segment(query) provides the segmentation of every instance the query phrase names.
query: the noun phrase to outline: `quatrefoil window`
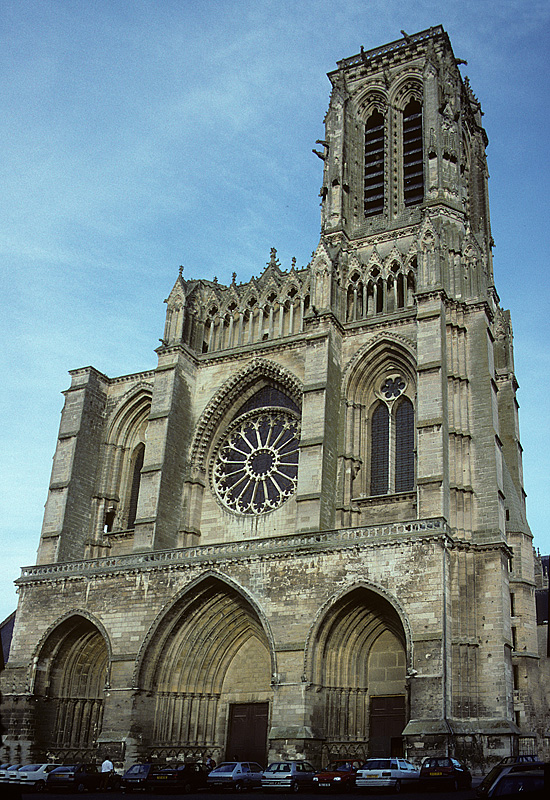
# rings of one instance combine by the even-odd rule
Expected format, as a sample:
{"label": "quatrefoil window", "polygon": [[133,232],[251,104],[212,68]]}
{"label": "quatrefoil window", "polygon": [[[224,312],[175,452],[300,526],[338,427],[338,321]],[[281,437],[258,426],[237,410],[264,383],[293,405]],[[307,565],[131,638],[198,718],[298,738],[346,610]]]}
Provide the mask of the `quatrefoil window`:
{"label": "quatrefoil window", "polygon": [[298,467],[299,420],[296,416],[285,409],[266,409],[250,412],[239,418],[226,434],[215,457],[212,478],[217,497],[230,510],[242,514],[259,515],[277,508],[293,495],[296,490]]}
{"label": "quatrefoil window", "polygon": [[387,399],[391,399],[400,395],[406,387],[406,384],[402,377],[398,376],[393,378],[387,378],[381,386],[381,391]]}

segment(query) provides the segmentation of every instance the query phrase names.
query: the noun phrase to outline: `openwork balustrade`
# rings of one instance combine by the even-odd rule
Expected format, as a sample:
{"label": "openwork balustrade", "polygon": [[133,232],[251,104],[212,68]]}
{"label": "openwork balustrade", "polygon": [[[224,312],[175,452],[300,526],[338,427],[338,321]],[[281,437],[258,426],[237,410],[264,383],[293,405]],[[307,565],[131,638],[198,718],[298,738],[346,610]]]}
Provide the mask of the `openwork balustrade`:
{"label": "openwork balustrade", "polygon": [[382,525],[362,527],[245,541],[236,543],[223,543],[159,551],[155,551],[84,560],[23,567],[21,577],[15,582],[19,585],[41,579],[51,579],[137,569],[159,569],[171,564],[187,564],[229,559],[246,555],[252,557],[292,551],[337,549],[377,543],[381,544],[405,538],[420,538],[444,535],[450,537],[450,530],[443,517]]}

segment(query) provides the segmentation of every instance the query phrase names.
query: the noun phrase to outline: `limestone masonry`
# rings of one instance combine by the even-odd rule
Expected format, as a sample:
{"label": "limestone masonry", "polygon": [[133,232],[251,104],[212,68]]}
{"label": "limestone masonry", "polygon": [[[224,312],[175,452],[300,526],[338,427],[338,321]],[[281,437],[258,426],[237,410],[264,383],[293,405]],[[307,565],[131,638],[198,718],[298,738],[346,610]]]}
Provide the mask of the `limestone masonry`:
{"label": "limestone masonry", "polygon": [[229,758],[307,758],[320,768],[330,757],[405,754],[418,765],[425,755],[451,753],[478,770],[507,754],[530,752],[550,758],[548,721],[549,673],[547,653],[538,645],[535,611],[535,559],[525,509],[510,313],[500,307],[494,283],[485,150],[487,143],[479,100],[461,76],[445,30],[436,27],[340,61],[334,71],[324,139],[316,147],[323,166],[321,238],[309,265],[282,267],[274,249],[260,277],[231,285],[179,275],[167,300],[166,324],[155,370],[110,379],[90,366],[70,372],[36,565],[23,569],[11,655],[2,677],[4,736],[3,759],[16,762],[110,758],[128,764],[140,759]]}

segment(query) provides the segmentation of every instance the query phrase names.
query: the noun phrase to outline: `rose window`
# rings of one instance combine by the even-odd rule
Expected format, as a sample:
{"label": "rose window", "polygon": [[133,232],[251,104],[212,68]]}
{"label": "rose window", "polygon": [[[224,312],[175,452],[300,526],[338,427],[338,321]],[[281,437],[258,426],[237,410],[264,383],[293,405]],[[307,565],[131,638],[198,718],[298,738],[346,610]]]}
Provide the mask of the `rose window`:
{"label": "rose window", "polygon": [[264,410],[251,412],[239,418],[226,434],[218,450],[213,467],[213,483],[218,498],[230,510],[243,514],[260,514],[279,508],[296,490],[298,467],[299,422],[297,417],[287,410]]}

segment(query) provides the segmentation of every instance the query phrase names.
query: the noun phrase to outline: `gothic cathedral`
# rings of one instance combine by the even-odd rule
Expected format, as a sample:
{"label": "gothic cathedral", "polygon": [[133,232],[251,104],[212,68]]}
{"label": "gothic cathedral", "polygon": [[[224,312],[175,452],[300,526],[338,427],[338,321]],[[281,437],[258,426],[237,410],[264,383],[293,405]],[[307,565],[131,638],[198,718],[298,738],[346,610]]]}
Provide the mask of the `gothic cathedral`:
{"label": "gothic cathedral", "polygon": [[229,285],[179,274],[167,300],[166,323],[155,370],[111,378],[90,367],[73,370],[65,399],[36,566],[23,568],[13,643],[3,682],[6,761],[90,759],[107,752],[119,760],[246,757],[252,759],[307,758],[320,768],[330,757],[405,754],[417,764],[427,755],[450,752],[477,768],[514,752],[543,752],[537,689],[540,668],[535,617],[532,537],[526,520],[510,315],[500,307],[493,277],[484,129],[480,104],[460,72],[446,32],[438,26],[340,61],[329,75],[332,87],[324,137],[316,151],[323,163],[321,238],[309,264],[282,269],[275,250],[260,277]]}

